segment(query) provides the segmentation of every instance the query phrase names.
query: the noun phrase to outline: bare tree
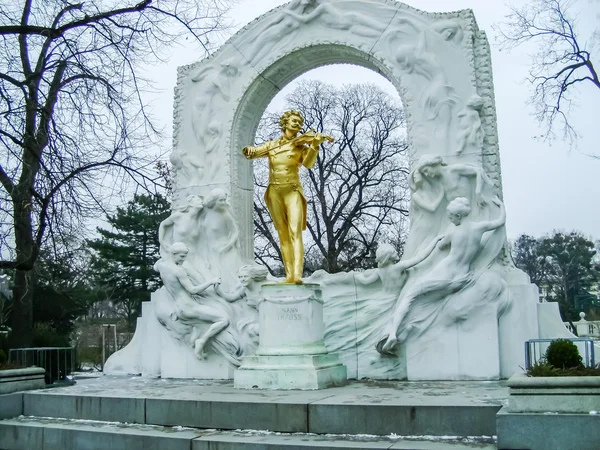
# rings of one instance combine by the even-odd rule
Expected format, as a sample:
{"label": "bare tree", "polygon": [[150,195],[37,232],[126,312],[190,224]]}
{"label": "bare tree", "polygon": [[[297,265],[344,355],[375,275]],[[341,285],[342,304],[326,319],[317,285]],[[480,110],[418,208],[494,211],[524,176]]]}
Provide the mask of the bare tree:
{"label": "bare tree", "polygon": [[81,230],[82,220],[103,210],[114,193],[118,194],[128,180],[133,180],[143,189],[151,188],[155,180],[152,157],[147,153],[161,135],[147,112],[141,92],[151,86],[142,74],[142,65],[158,61],[166,46],[188,35],[206,49],[209,34],[223,29],[222,18],[229,2],[218,0],[91,0],[83,3],[66,0],[5,0],[0,11],[0,141],[2,152],[0,159],[0,259],[0,268],[15,269],[13,299],[12,346],[27,344],[31,334],[32,323],[33,267],[45,240],[56,241],[64,234],[75,235]]}
{"label": "bare tree", "polygon": [[[302,82],[286,99],[286,109],[298,109],[305,118],[305,128],[332,135],[337,141],[323,144],[314,169],[301,171],[302,182],[308,205],[308,237],[305,233],[306,260],[305,269],[309,272],[321,268],[331,272],[368,267],[373,264],[374,254],[377,243],[384,240],[398,240],[399,230],[405,230],[408,198],[405,126],[405,115],[400,103],[374,85],[364,84],[348,86],[340,89],[317,81]],[[262,197],[268,181],[268,170],[265,164],[255,164],[255,184],[260,188],[255,190],[254,214],[255,234],[255,255],[261,262],[273,269],[273,261],[282,261],[275,232]],[[261,142],[279,135],[279,113],[265,115],[257,134],[257,141]]]}
{"label": "bare tree", "polygon": [[573,143],[578,134],[568,116],[575,99],[577,86],[583,85],[592,86],[600,90],[600,79],[593,63],[591,51],[600,38],[600,30],[596,29],[588,41],[577,34],[578,25],[576,15],[572,12],[573,0],[533,0],[522,8],[510,7],[511,13],[506,16],[506,22],[497,27],[499,40],[502,48],[510,50],[517,46],[528,43],[534,45],[536,50],[531,56],[531,60],[528,80],[533,84],[533,92],[529,101],[534,108],[536,117],[540,123],[545,123],[547,132],[545,138],[553,138],[557,120],[562,123],[563,137]]}

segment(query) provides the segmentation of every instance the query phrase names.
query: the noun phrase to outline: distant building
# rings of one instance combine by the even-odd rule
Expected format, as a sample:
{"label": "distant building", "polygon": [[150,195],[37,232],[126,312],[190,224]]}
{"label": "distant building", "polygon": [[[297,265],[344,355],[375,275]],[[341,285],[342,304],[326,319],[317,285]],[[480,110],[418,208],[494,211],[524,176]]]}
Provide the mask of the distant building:
{"label": "distant building", "polygon": [[[573,323],[573,324],[577,329],[577,335],[580,337],[591,337],[596,339],[600,339],[600,321],[587,321],[585,318],[585,313],[581,311],[580,316],[580,320]],[[573,328],[568,322],[564,322],[565,326],[569,331],[574,332]]]}

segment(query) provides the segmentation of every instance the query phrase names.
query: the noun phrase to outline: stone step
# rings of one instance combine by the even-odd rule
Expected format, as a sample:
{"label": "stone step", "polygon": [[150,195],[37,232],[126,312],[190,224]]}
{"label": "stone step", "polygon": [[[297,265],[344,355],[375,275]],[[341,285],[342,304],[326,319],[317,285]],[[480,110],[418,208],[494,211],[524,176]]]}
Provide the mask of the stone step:
{"label": "stone step", "polygon": [[275,393],[234,391],[230,389],[219,392],[205,392],[192,396],[189,392],[170,396],[140,391],[129,397],[119,396],[112,392],[92,393],[60,393],[66,390],[49,392],[35,391],[23,393],[23,409],[18,413],[28,416],[109,421],[165,426],[179,426],[210,429],[254,429],[293,433],[338,434],[400,435],[467,436],[490,436],[496,434],[496,413],[501,408],[499,404],[465,402],[460,399],[446,400],[436,396],[401,399],[396,392],[368,393],[332,396],[327,390],[316,393],[295,392]]}
{"label": "stone step", "polygon": [[320,435],[300,433],[280,433],[247,430],[229,431],[212,430],[178,427],[169,427],[111,422],[32,417],[21,417],[0,421],[0,450],[31,450],[35,449],[52,450],[258,450],[262,449],[301,450],[310,448],[338,450],[343,449],[389,449],[412,450],[432,449],[443,450],[489,450],[496,449],[493,438],[476,437],[472,438],[411,437],[358,435]]}

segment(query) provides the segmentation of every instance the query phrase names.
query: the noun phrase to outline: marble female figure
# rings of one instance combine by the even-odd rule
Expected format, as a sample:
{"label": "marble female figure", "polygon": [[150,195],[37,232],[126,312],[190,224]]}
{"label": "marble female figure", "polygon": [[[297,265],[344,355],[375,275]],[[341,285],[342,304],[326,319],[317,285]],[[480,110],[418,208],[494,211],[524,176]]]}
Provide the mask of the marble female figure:
{"label": "marble female figure", "polygon": [[398,296],[401,292],[408,277],[408,270],[420,263],[431,254],[438,242],[442,237],[441,236],[436,239],[432,240],[428,246],[421,252],[410,259],[399,261],[398,255],[395,249],[389,244],[383,244],[378,247],[376,253],[376,261],[378,265],[377,269],[366,273],[355,273],[355,280],[359,283],[365,285],[371,284],[379,280],[381,280],[384,293]]}
{"label": "marble female figure", "polygon": [[236,270],[242,265],[239,249],[239,229],[231,212],[231,208],[227,202],[226,192],[218,188],[211,191],[205,202],[205,211],[202,221],[202,227],[205,233],[205,254],[209,263],[209,269],[212,274],[221,277],[227,288],[237,284],[234,278]]}
{"label": "marble female figure", "polygon": [[182,206],[178,208],[174,208],[169,217],[162,221],[159,227],[159,235],[160,251],[161,257],[165,258],[169,257],[171,245],[175,242],[183,242],[192,250],[188,256],[188,262],[194,265],[200,262],[196,258],[202,240],[202,215],[204,208],[202,197],[191,195],[186,198],[186,203]]}
{"label": "marble female figure", "polygon": [[491,216],[489,203],[492,196],[492,183],[481,167],[469,164],[446,164],[440,156],[423,155],[410,175],[410,187],[412,192],[411,205],[411,221],[413,225],[404,250],[405,257],[411,257],[424,245],[428,244],[435,237],[442,233],[449,222],[444,211],[449,201],[457,197],[467,197],[474,206],[471,216],[474,220]]}
{"label": "marble female figure", "polygon": [[216,310],[195,300],[193,296],[200,294],[210,287],[218,283],[218,278],[198,285],[193,284],[186,270],[182,265],[188,254],[188,247],[183,242],[176,242],[171,246],[169,259],[161,259],[156,263],[155,268],[159,272],[165,288],[174,300],[177,319],[187,322],[195,322],[199,321],[212,323],[206,332],[194,340],[194,348],[196,356],[201,359],[206,357],[205,348],[208,341],[226,328],[229,324],[228,318]]}
{"label": "marble female figure", "polygon": [[483,99],[477,95],[473,95],[468,101],[464,108],[458,112],[458,118],[459,122],[458,125],[459,131],[457,139],[457,145],[456,154],[462,153],[480,155],[483,147],[484,135],[480,114],[484,104]]}
{"label": "marble female figure", "polygon": [[475,222],[467,220],[471,210],[470,201],[462,196],[451,201],[447,208],[447,215],[452,224],[437,245],[439,249],[449,248],[449,253],[437,262],[435,266],[423,276],[409,289],[403,292],[394,309],[391,322],[385,337],[379,341],[377,349],[382,353],[386,354],[391,352],[396,343],[405,339],[411,330],[407,327],[401,328],[405,317],[414,301],[420,299],[431,301],[439,301],[458,292],[462,289],[476,277],[472,265],[485,244],[484,234],[502,227],[505,223],[506,218],[504,206],[497,196],[491,201],[499,207],[499,217],[492,220],[486,220]]}

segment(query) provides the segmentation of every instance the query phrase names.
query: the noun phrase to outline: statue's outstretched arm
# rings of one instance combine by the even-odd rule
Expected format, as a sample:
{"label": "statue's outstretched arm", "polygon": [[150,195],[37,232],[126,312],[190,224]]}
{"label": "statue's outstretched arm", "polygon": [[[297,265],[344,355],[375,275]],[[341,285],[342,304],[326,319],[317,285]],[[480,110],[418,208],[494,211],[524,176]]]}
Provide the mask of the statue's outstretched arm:
{"label": "statue's outstretched arm", "polygon": [[273,141],[268,141],[258,146],[247,146],[242,149],[242,152],[246,159],[254,159],[267,156],[269,152],[273,146]]}
{"label": "statue's outstretched arm", "polygon": [[450,166],[452,171],[457,173],[462,176],[471,176],[475,177],[475,192],[476,196],[480,196],[483,188],[484,180],[482,173],[482,169],[471,165],[465,164],[454,164]]}
{"label": "statue's outstretched arm", "polygon": [[445,236],[438,236],[432,240],[428,246],[411,258],[407,260],[401,261],[395,264],[395,268],[396,267],[402,270],[406,270],[420,263],[428,257],[432,253],[436,246]]}
{"label": "statue's outstretched arm", "polygon": [[484,232],[494,230],[504,225],[506,221],[506,214],[504,205],[497,195],[492,201],[495,204],[500,207],[500,214],[498,218],[494,220],[477,222],[475,226],[480,232]]}
{"label": "statue's outstretched arm", "polygon": [[220,284],[215,284],[215,290],[218,295],[226,300],[230,302],[233,302],[239,300],[243,298],[245,294],[244,289],[243,287],[239,287],[236,291],[232,292],[225,292],[220,289]]}

